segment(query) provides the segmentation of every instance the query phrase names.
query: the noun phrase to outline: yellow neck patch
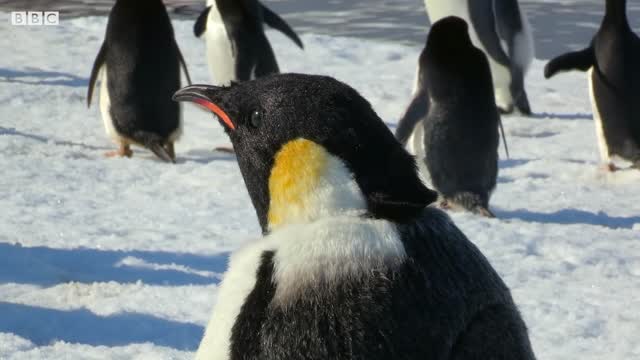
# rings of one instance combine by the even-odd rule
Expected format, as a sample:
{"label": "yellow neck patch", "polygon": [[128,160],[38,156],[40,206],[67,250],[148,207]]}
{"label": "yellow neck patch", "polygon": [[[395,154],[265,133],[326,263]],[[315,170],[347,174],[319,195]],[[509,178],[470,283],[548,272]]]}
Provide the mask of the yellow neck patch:
{"label": "yellow neck patch", "polygon": [[276,155],[274,163],[269,180],[270,204],[268,215],[269,226],[273,228],[288,222],[289,218],[297,215],[302,217],[310,211],[307,199],[317,186],[327,167],[330,154],[321,146],[311,141],[304,139],[297,139],[286,143]]}

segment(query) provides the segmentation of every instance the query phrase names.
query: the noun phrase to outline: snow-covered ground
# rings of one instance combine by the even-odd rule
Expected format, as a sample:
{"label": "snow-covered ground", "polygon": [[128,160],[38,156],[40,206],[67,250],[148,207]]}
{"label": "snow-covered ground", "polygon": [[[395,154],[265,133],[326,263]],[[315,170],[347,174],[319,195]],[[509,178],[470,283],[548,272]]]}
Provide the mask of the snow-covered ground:
{"label": "snow-covered ground", "polygon": [[[7,13],[0,13],[0,169],[0,359],[157,359],[190,358],[199,341],[216,296],[217,285],[226,266],[228,254],[242,242],[260,236],[257,221],[233,156],[211,152],[212,147],[228,143],[214,117],[192,106],[185,106],[185,135],[177,145],[178,165],[163,164],[147,151],[135,148],[133,159],[106,159],[101,155],[113,147],[105,135],[96,102],[88,111],[85,104],[87,77],[104,34],[105,17],[68,20],[58,27],[10,27]],[[528,92],[536,117],[504,117],[512,159],[501,160],[499,183],[491,203],[499,219],[490,220],[466,214],[453,214],[454,220],[491,261],[511,288],[529,327],[538,359],[640,359],[640,249],[640,171],[622,171],[613,175],[599,172],[597,146],[584,74],[567,74],[546,82],[542,77],[543,62],[536,61],[528,78]],[[359,89],[392,129],[409,101],[419,47],[359,39],[303,34],[306,50],[300,51],[279,33],[268,32],[284,71],[329,74]],[[195,82],[208,82],[203,43],[192,36],[190,21],[175,21],[176,34]]]}

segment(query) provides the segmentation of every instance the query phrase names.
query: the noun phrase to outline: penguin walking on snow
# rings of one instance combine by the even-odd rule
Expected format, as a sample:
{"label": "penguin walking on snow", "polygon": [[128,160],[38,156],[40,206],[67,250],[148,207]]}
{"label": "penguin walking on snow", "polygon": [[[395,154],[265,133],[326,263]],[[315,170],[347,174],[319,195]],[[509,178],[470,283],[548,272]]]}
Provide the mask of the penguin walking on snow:
{"label": "penguin walking on snow", "polygon": [[195,85],[179,90],[174,99],[195,102],[215,113],[234,146],[241,172],[265,236],[233,253],[212,316],[195,358],[200,359],[292,359],[365,359],[534,360],[525,326],[508,289],[484,257],[442,211],[427,206],[437,198],[419,179],[413,158],[401,147],[368,102],[353,89],[329,77],[289,74],[271,76],[226,87]]}
{"label": "penguin walking on snow", "polygon": [[180,86],[180,64],[183,68],[189,84],[189,75],[182,55],[176,43],[172,26],[162,0],[117,0],[109,16],[105,39],[94,62],[88,90],[87,103],[90,107],[95,83],[101,72],[100,109],[107,134],[120,146],[117,151],[107,153],[106,156],[132,156],[130,145],[134,144],[145,147],[167,162],[175,162],[174,142],[181,136],[181,121],[180,106],[171,100],[172,95]]}
{"label": "penguin walking on snow", "polygon": [[640,70],[640,39],[630,28],[626,14],[626,0],[607,0],[605,16],[589,47],[580,51],[568,53],[551,60],[545,67],[545,77],[549,78],[562,71],[579,70],[589,72],[589,87],[601,159],[609,171],[617,170],[612,157],[617,157],[631,162],[633,167],[640,169]]}
{"label": "penguin walking on snow", "polygon": [[208,63],[212,79],[219,85],[228,85],[233,81],[244,81],[279,72],[277,61],[272,48],[264,32],[263,23],[282,32],[295,42],[302,49],[303,44],[297,35],[285,21],[272,11],[257,0],[207,0],[207,7],[199,16],[194,26],[195,37],[201,37],[204,33],[206,42]]}
{"label": "penguin walking on snow", "polygon": [[456,17],[447,17],[433,24],[428,37],[426,46],[420,55],[417,87],[412,101],[397,128],[396,136],[403,145],[408,145],[420,160],[424,159],[432,185],[442,194],[442,207],[455,209],[462,208],[489,217],[495,217],[489,209],[489,198],[496,185],[498,169],[498,155],[500,116],[494,100],[494,93],[489,65],[484,53],[473,45],[468,34],[468,27],[465,21]]}
{"label": "penguin walking on snow", "polygon": [[496,102],[501,111],[505,113],[511,113],[514,107],[525,115],[531,115],[531,108],[526,94],[524,78],[534,56],[534,48],[532,35],[527,18],[520,8],[517,0],[425,0],[426,10],[432,24],[447,16],[457,16],[463,18],[470,26],[469,32],[474,45],[482,49],[489,58],[495,89]]}

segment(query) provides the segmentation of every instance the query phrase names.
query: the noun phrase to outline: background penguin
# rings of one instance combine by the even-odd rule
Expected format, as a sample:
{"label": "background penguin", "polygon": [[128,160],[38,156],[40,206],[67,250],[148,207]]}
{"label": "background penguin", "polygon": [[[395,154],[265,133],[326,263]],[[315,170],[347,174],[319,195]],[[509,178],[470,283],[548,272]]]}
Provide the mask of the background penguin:
{"label": "background penguin", "polygon": [[224,88],[196,85],[180,90],[174,99],[194,101],[216,113],[234,146],[242,174],[265,236],[235,252],[219,289],[217,303],[196,357],[200,359],[436,359],[534,359],[525,327],[508,289],[481,253],[441,211],[427,206],[437,197],[420,182],[412,157],[402,148],[368,102],[350,87],[328,77],[289,74],[274,75]]}
{"label": "background penguin", "polygon": [[496,102],[502,112],[512,113],[514,105],[523,115],[531,115],[531,110],[525,89],[524,77],[534,57],[534,46],[530,26],[526,17],[520,9],[517,0],[425,0],[425,6],[432,24],[447,16],[457,16],[462,18],[470,24],[470,36],[474,44],[483,50],[489,58],[495,88]]}
{"label": "background penguin", "polygon": [[282,18],[256,0],[207,0],[207,8],[200,14],[194,26],[194,34],[199,38],[204,32],[206,41],[208,62],[211,76],[215,83],[221,85],[228,85],[232,81],[245,81],[273,73],[279,73],[279,68],[273,50],[264,32],[263,22],[287,35],[302,49],[304,45],[296,34]]}
{"label": "background penguin", "polygon": [[464,20],[456,17],[447,17],[433,24],[425,48],[420,56],[419,82],[413,101],[399,124],[396,135],[402,144],[407,144],[411,128],[415,129],[411,146],[418,159],[424,159],[431,183],[443,196],[442,206],[456,208],[460,207],[486,216],[493,217],[488,205],[490,195],[495,187],[498,169],[498,150],[500,117],[495,103],[490,69],[485,54],[473,45],[468,35],[468,27]]}
{"label": "background penguin", "polygon": [[640,70],[640,39],[631,29],[628,23],[626,13],[626,0],[607,0],[605,15],[599,30],[593,39],[589,47],[583,50],[562,55],[550,61],[545,68],[545,77],[549,78],[561,71],[576,70],[589,71],[589,86],[601,158],[610,171],[617,169],[612,161],[612,155],[632,162],[634,167],[640,169]]}
{"label": "background penguin", "polygon": [[180,106],[171,100],[172,95],[180,86],[180,64],[182,64],[189,83],[190,81],[184,60],[176,43],[172,26],[164,5],[161,0],[118,0],[111,11],[108,22],[105,39],[94,62],[88,90],[87,103],[89,107],[96,79],[102,72],[102,81],[100,95],[100,109],[107,133],[120,146],[118,151],[107,153],[107,156],[132,156],[130,145],[135,144],[148,148],[163,160],[170,162],[175,161],[174,144],[181,134],[181,121]]}

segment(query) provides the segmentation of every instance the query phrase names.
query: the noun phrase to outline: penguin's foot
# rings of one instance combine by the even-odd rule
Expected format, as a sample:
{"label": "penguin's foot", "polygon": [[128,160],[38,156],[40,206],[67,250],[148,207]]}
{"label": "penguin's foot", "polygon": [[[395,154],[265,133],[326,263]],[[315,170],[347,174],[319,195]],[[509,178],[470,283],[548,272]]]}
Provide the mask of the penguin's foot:
{"label": "penguin's foot", "polygon": [[600,169],[605,172],[610,172],[612,173],[620,169],[614,164],[615,163],[610,162],[602,165],[601,165]]}
{"label": "penguin's foot", "polygon": [[448,210],[451,209],[451,205],[449,203],[447,199],[440,200],[439,207],[444,210]]}
{"label": "penguin's foot", "polygon": [[531,116],[532,114],[531,107],[527,97],[526,93],[522,92],[520,95],[516,97],[515,102],[515,106],[519,113],[525,116]]}
{"label": "penguin's foot", "polygon": [[226,153],[235,154],[235,150],[231,147],[221,146],[223,147],[216,147],[215,146],[214,151],[222,152]]}
{"label": "penguin's foot", "polygon": [[488,208],[484,207],[477,207],[474,212],[484,217],[490,218],[494,218],[496,217]]}
{"label": "penguin's foot", "polygon": [[133,152],[131,150],[129,145],[125,145],[121,144],[118,149],[119,150],[110,151],[105,153],[104,156],[109,158],[114,157],[128,157],[128,158],[132,157]]}

